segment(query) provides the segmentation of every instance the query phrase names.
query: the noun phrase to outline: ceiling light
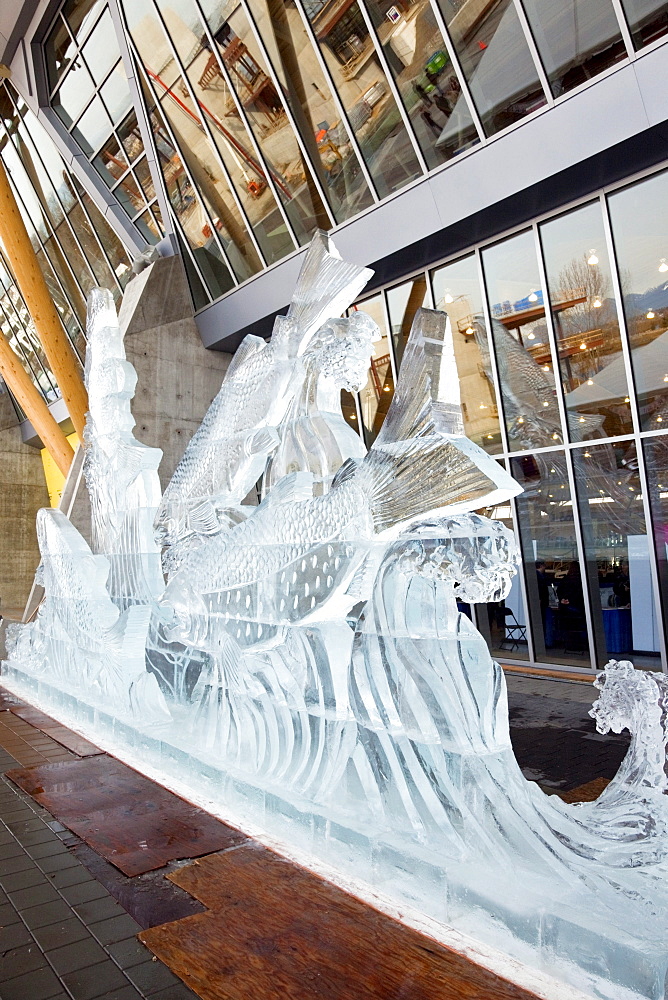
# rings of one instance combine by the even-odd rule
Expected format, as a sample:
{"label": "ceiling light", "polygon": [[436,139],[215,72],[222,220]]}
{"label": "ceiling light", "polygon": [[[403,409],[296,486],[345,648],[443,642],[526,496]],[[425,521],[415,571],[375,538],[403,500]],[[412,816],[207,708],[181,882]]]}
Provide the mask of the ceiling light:
{"label": "ceiling light", "polygon": [[384,386],[383,391],[385,392],[389,392],[390,390],[390,386]]}
{"label": "ceiling light", "polygon": [[535,291],[532,290],[528,297],[528,301],[533,303],[538,301],[538,297]]}
{"label": "ceiling light", "polygon": [[627,395],[624,400],[625,403],[629,403],[630,401],[630,399]]}
{"label": "ceiling light", "polygon": [[663,273],[665,273],[668,269],[668,263],[666,262],[666,258],[661,258],[660,263],[658,270]]}
{"label": "ceiling light", "polygon": [[585,422],[585,418],[584,417],[580,417],[579,420],[580,423],[584,423]]}
{"label": "ceiling light", "polygon": [[487,437],[487,439],[491,440],[493,439],[493,435],[492,434],[488,434]]}
{"label": "ceiling light", "polygon": [[585,342],[582,342],[580,345],[580,350],[586,350],[587,348],[587,346]]}
{"label": "ceiling light", "polygon": [[593,303],[593,307],[596,308],[600,308],[602,305],[601,299],[597,297],[594,301]]}
{"label": "ceiling light", "polygon": [[544,401],[543,403],[543,407],[547,407],[549,406],[549,402],[548,401]]}
{"label": "ceiling light", "polygon": [[594,383],[592,379],[590,379],[592,378],[588,379],[586,384],[589,385],[593,385]]}
{"label": "ceiling light", "polygon": [[529,332],[528,336],[527,334],[529,340],[531,340],[535,339],[535,335],[533,332]]}
{"label": "ceiling light", "polygon": [[590,249],[590,255],[587,260],[587,262],[590,266],[594,266],[599,263],[599,259],[596,254],[595,249]]}
{"label": "ceiling light", "polygon": [[446,291],[444,298],[444,302],[448,304],[452,303],[454,301],[452,296],[450,292]]}
{"label": "ceiling light", "polygon": [[475,330],[471,327],[473,326],[468,326],[464,333],[467,335],[473,335],[474,331]]}
{"label": "ceiling light", "polygon": [[653,310],[650,309],[647,313],[646,316],[647,319],[651,319],[655,318],[655,314]]}
{"label": "ceiling light", "polygon": [[[591,457],[590,453],[587,451],[585,451],[584,456],[588,458]],[[604,491],[599,491],[602,492]]]}
{"label": "ceiling light", "polygon": [[559,434],[555,433],[552,435],[552,439],[554,440],[558,440],[558,435]]}
{"label": "ceiling light", "polygon": [[545,364],[543,367],[543,371],[549,372],[550,369],[548,364]]}
{"label": "ceiling light", "polygon": [[486,404],[485,404],[481,402],[478,408],[482,410],[487,408]]}

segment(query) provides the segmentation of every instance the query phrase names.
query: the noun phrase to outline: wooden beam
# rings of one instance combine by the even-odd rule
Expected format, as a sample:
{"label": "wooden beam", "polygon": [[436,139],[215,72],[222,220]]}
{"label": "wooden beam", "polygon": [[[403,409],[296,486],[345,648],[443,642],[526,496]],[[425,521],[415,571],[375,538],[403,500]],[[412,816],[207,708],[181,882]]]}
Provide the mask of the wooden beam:
{"label": "wooden beam", "polygon": [[3,245],[15,279],[26,303],[52,372],[56,380],[78,436],[82,441],[85,422],[85,415],[88,408],[87,395],[76,355],[69,341],[48,289],[10,184],[4,165],[0,158],[0,240]]}
{"label": "wooden beam", "polygon": [[64,433],[49,410],[44,399],[32,381],[4,334],[0,334],[0,373],[40,437],[44,446],[53,458],[61,472],[66,476],[75,455]]}

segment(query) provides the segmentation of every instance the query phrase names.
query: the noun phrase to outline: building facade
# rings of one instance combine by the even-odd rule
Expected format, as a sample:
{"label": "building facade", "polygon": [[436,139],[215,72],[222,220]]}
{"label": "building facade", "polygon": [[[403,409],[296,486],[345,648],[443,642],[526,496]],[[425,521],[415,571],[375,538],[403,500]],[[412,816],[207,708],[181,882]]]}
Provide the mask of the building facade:
{"label": "building facade", "polygon": [[[304,251],[315,227],[331,230],[343,255],[374,268],[376,275],[363,302],[383,332],[363,391],[342,401],[347,419],[370,444],[387,411],[413,316],[422,304],[448,311],[453,325],[466,429],[469,436],[509,469],[525,488],[518,500],[489,512],[514,529],[523,555],[522,571],[505,603],[468,609],[500,659],[589,670],[614,657],[665,670],[668,600],[668,4],[659,0],[176,0],[44,0],[36,5],[8,0],[0,17],[0,57],[11,74],[1,87],[0,149],[66,329],[81,357],[85,294],[92,281],[122,292],[131,259],[150,247],[183,257],[203,345],[232,351],[246,332],[269,334],[274,316],[286,306]],[[57,393],[7,267],[0,260],[0,322],[50,403]]]}

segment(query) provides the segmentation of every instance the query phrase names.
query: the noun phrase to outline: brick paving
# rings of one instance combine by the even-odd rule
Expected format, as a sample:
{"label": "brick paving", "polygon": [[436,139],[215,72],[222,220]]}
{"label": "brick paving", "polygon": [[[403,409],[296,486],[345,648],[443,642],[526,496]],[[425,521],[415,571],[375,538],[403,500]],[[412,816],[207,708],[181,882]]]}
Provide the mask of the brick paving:
{"label": "brick paving", "polygon": [[192,1000],[196,996],[140,943],[136,936],[141,927],[77,859],[70,848],[80,842],[61,824],[3,777],[5,772],[17,767],[71,759],[76,755],[8,711],[0,711],[0,836],[0,1000]]}
{"label": "brick paving", "polygon": [[[3,777],[10,769],[76,759],[75,754],[0,704],[0,1000],[192,1000],[196,996],[136,939],[141,927],[107,889],[107,885],[128,899],[140,879],[110,873],[111,866],[95,855],[95,863],[90,863],[93,852],[43,808]],[[628,736],[600,736],[587,712],[597,692],[590,685],[508,675],[511,734],[515,751],[526,777],[537,781],[545,791],[566,794],[584,784],[612,778],[628,746]],[[106,880],[106,886],[82,864],[78,855],[89,858],[89,867]],[[138,886],[140,897],[156,890],[145,882]],[[169,898],[165,912],[176,904]]]}

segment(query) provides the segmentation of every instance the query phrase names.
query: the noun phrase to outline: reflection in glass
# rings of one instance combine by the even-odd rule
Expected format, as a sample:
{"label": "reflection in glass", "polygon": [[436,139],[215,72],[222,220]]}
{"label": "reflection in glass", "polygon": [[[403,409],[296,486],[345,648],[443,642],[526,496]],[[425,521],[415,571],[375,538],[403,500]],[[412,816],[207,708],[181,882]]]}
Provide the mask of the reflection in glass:
{"label": "reflection in glass", "polygon": [[112,129],[112,124],[99,97],[96,95],[72,131],[72,135],[87,155],[91,155],[104,141]]}
{"label": "reflection in glass", "polygon": [[381,338],[374,342],[366,385],[360,390],[359,399],[363,425],[363,436],[366,444],[369,448],[380,431],[394,393],[394,380],[391,355],[391,349],[384,311],[382,293],[360,303],[355,308],[359,308],[369,315],[379,327]]}
{"label": "reflection in glass", "polygon": [[652,621],[653,596],[649,556],[649,548],[635,446],[631,441],[573,449],[575,476],[591,600],[592,619],[597,640],[598,663],[602,667],[609,658],[632,658],[636,666],[658,666],[659,647]]}
{"label": "reflection in glass", "polygon": [[380,197],[385,197],[421,175],[421,170],[408,134],[395,101],[358,2],[354,0],[337,6],[307,3],[305,10],[363,156]]}
{"label": "reflection in glass", "polygon": [[476,0],[437,0],[458,55],[486,134],[491,135],[507,127],[545,104],[546,98],[539,81],[538,75],[512,0],[500,0],[496,4],[481,3]]}
{"label": "reflection in glass", "polygon": [[[188,85],[180,75],[180,70],[152,5],[146,0],[134,0],[127,8],[129,28],[144,62],[158,101],[180,153],[206,206],[237,280],[241,282],[261,269],[263,265],[239,208],[242,203],[258,241],[269,261],[275,260],[288,239],[290,248],[295,247],[287,236],[285,226],[269,187],[263,190],[257,201],[248,183],[251,179],[250,168],[242,147],[237,147],[229,140],[230,132],[218,119],[193,102]],[[166,12],[181,38],[180,46],[199,47],[198,38],[171,9]],[[217,143],[214,147],[203,124],[205,115],[211,130],[216,129]],[[202,232],[207,241],[213,238],[211,223],[207,220],[202,225]],[[239,200],[235,198],[220,163],[225,164]],[[262,216],[266,213],[272,224],[267,226]],[[189,237],[195,224],[191,220]]]}
{"label": "reflection in glass", "polygon": [[609,203],[611,220],[621,284],[642,429],[647,430],[661,429],[668,426],[668,246],[668,173],[661,173],[610,196]]}
{"label": "reflection in glass", "polygon": [[523,5],[548,77],[553,94],[556,98],[611,66],[627,55],[611,0],[573,0],[569,3],[556,3],[551,0],[522,0]]}
{"label": "reflection in glass", "polygon": [[428,167],[432,169],[480,140],[429,0],[407,0],[395,8],[396,13],[391,20],[376,3],[367,4],[368,11],[378,35],[384,54],[413,127]]}
{"label": "reflection in glass", "polygon": [[341,406],[344,419],[359,433],[360,431],[355,398],[351,393],[344,389],[341,389]]}
{"label": "reflection in glass", "polygon": [[126,210],[129,216],[133,218],[139,211],[145,207],[145,199],[132,173],[128,173],[114,190],[115,195],[121,204]]}
{"label": "reflection in glass", "polygon": [[54,96],[51,103],[54,110],[66,127],[69,128],[79,115],[93,94],[94,85],[81,59],[77,58],[66,74],[63,82]]}
{"label": "reflection in glass", "polygon": [[664,35],[668,32],[668,4],[663,0],[621,0],[622,6],[626,15],[635,48],[638,49]]}
{"label": "reflection in glass", "polygon": [[113,122],[117,123],[130,109],[132,104],[128,84],[123,65],[120,61],[101,88],[100,93],[105,106]]}
{"label": "reflection in glass", "polygon": [[75,46],[65,25],[59,15],[54,25],[44,44],[45,58],[48,83],[50,92],[54,87],[61,75],[69,64],[75,53]]}
{"label": "reflection in glass", "polygon": [[72,33],[80,44],[97,20],[100,13],[106,6],[106,0],[66,0],[61,11],[68,23]]}
{"label": "reflection in glass", "polygon": [[387,305],[397,368],[399,368],[417,309],[427,305],[427,284],[424,274],[419,274],[413,279],[395,287],[387,291]]}
{"label": "reflection in glass", "polygon": [[[310,160],[316,170],[337,222],[342,222],[373,204],[373,199],[351,141],[347,126],[340,118],[328,83],[324,75],[294,0],[253,0],[252,13],[284,97],[304,143]],[[209,0],[207,13],[212,32],[217,36],[220,7],[214,0]]]}
{"label": "reflection in glass", "polygon": [[435,308],[447,312],[452,326],[455,354],[459,378],[464,425],[467,436],[491,454],[498,453],[502,447],[493,377],[476,258],[472,255],[436,270],[432,274]]}
{"label": "reflection in glass", "polygon": [[[661,435],[644,439],[643,446],[654,540],[659,582],[659,596],[663,610],[664,622],[668,622],[668,438]],[[654,602],[648,602],[647,614],[655,615]],[[654,621],[653,631],[659,627]]]}
{"label": "reflection in glass", "polygon": [[482,253],[502,401],[510,449],[515,450],[529,450],[562,442],[562,433],[556,396],[552,354],[549,343],[533,233],[528,231],[486,249]]}
{"label": "reflection in glass", "polygon": [[[503,601],[475,605],[475,611],[478,628],[485,638],[492,654],[502,659],[525,660],[529,659],[528,640],[528,619],[519,574],[513,577],[510,593]],[[510,531],[514,531],[512,509],[509,502],[479,511],[484,515],[501,521]],[[459,605],[460,611],[466,611],[465,606]]]}
{"label": "reflection in glass", "polygon": [[584,596],[577,547],[572,502],[564,452],[553,452],[511,459],[511,473],[525,490],[516,499],[518,523],[536,660],[590,666],[590,659]]}
{"label": "reflection in glass", "polygon": [[128,163],[125,152],[120,145],[116,135],[112,135],[94,159],[93,164],[105,182],[111,187],[124,174],[128,167]]}
{"label": "reflection in glass", "polygon": [[[315,227],[329,228],[330,223],[308,164],[302,154],[286,112],[282,96],[270,75],[269,69],[246,14],[241,5],[230,11],[227,19],[214,18],[213,47],[202,24],[191,11],[191,0],[160,0],[161,8],[172,13],[172,22],[177,15],[200,36],[200,45],[186,50],[171,27],[173,39],[179,50],[198,100],[218,118],[231,133],[232,140],[244,149],[255,175],[251,182],[256,200],[260,198],[268,183],[239,110],[240,105],[271,173],[271,178],[300,244],[308,242]],[[211,125],[217,142],[216,119],[211,116]],[[286,243],[284,252],[290,252]]]}
{"label": "reflection in glass", "polygon": [[116,36],[110,12],[106,8],[81,50],[89,70],[96,84],[100,84],[120,57]]}
{"label": "reflection in glass", "polygon": [[580,441],[599,437],[618,436],[632,431],[631,411],[615,301],[600,204],[596,202],[541,225],[540,231],[549,288],[550,303],[571,440]]}

